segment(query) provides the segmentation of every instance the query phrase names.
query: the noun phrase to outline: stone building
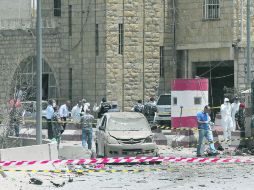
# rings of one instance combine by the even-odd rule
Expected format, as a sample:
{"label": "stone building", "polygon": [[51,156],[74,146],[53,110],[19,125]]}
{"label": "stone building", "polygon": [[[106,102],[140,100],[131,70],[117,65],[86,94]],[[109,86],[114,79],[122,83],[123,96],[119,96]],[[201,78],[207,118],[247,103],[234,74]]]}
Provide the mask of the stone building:
{"label": "stone building", "polygon": [[[117,101],[119,106],[127,110],[131,108],[138,99],[146,100],[151,96],[156,96],[159,84],[160,56],[160,48],[163,44],[163,14],[164,8],[161,0],[66,0],[44,0],[42,5],[43,27],[43,99],[54,98],[59,100],[70,99],[74,101],[85,97],[90,103],[99,102],[104,95],[110,101]],[[9,98],[17,86],[28,85],[35,91],[35,53],[36,46],[35,35],[36,0],[24,0],[19,4],[5,0],[1,2],[1,11],[7,9],[5,17],[1,16],[0,55],[2,72],[1,77],[7,79],[2,81],[0,95],[2,100]]]}
{"label": "stone building", "polygon": [[[238,90],[246,89],[246,69],[245,71],[246,56],[246,0],[182,0],[180,1],[174,0],[175,3],[173,8],[175,11],[175,48],[177,59],[176,77],[182,78],[203,77],[209,78],[210,84],[209,92],[210,96],[210,103],[214,106],[219,106],[223,101],[223,87],[234,88]],[[253,34],[254,21],[252,13],[252,26],[251,30]],[[251,67],[253,71],[253,64]],[[253,4],[251,6],[253,10]]]}
{"label": "stone building", "polygon": [[[119,106],[125,110],[129,110],[138,99],[146,101],[150,96],[156,96],[162,93],[169,93],[171,80],[177,77],[182,78],[189,78],[197,76],[210,78],[210,95],[213,96],[212,102],[216,105],[221,102],[224,86],[244,89],[246,83],[244,66],[245,62],[246,29],[246,0],[125,0],[42,0],[43,32],[43,99],[56,98],[60,103],[67,99],[75,101],[85,97],[90,103],[99,102],[103,96],[110,101],[117,101]],[[0,99],[4,102],[11,97],[18,86],[29,86],[31,90],[30,95],[33,98],[36,91],[35,78],[36,35],[35,31],[36,5],[36,0],[21,0],[17,3],[7,0],[0,0],[0,58],[1,76]]]}

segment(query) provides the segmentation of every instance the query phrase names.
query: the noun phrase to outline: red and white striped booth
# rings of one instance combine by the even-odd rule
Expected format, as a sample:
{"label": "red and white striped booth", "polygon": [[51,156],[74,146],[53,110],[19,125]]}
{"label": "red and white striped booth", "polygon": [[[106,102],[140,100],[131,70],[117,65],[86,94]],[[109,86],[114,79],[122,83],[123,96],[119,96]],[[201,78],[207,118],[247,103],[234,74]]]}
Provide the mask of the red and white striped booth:
{"label": "red and white striped booth", "polygon": [[194,79],[176,79],[172,81],[171,102],[171,124],[172,128],[177,128],[181,127],[190,128],[197,127],[197,121],[196,116],[197,112],[203,110],[204,106],[208,104],[208,79],[201,78],[198,78]]}

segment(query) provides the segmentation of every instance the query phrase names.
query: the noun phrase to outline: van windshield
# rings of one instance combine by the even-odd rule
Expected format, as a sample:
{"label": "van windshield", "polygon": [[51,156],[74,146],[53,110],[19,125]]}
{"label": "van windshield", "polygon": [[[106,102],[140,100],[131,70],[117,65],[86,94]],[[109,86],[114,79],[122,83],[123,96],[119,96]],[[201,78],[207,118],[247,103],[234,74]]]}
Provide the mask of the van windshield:
{"label": "van windshield", "polygon": [[171,105],[171,95],[161,95],[158,100],[157,105]]}

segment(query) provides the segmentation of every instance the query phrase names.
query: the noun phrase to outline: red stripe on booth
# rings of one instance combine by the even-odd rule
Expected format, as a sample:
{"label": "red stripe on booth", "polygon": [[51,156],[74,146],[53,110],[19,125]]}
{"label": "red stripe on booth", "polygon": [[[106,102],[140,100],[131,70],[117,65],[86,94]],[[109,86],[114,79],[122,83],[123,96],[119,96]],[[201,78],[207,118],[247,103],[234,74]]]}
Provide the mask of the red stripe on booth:
{"label": "red stripe on booth", "polygon": [[185,91],[190,90],[207,91],[208,89],[208,79],[176,79],[172,81],[172,91]]}

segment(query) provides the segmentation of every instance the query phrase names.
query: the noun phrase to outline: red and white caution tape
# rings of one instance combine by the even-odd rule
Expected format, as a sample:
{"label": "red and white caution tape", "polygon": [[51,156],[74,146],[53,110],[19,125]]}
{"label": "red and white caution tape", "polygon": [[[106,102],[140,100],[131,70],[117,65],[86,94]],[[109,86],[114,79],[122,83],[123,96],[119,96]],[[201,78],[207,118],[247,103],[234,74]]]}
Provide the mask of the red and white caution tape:
{"label": "red and white caution tape", "polygon": [[111,164],[116,163],[114,164],[127,163],[135,163],[156,162],[167,162],[182,163],[186,162],[187,163],[254,163],[254,159],[247,159],[225,158],[195,158],[175,157],[119,157],[115,158],[108,158],[90,159],[68,160],[55,160],[33,161],[0,161],[0,166],[17,166],[32,165],[39,164],[43,165],[50,164],[64,164],[69,165],[67,164],[77,165],[81,164],[85,165],[90,164]]}

